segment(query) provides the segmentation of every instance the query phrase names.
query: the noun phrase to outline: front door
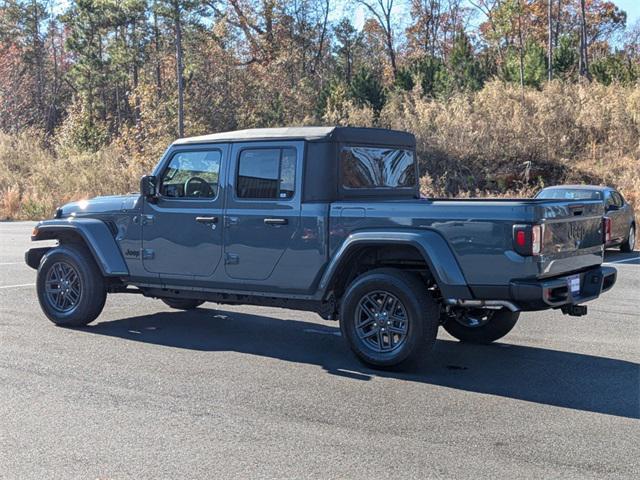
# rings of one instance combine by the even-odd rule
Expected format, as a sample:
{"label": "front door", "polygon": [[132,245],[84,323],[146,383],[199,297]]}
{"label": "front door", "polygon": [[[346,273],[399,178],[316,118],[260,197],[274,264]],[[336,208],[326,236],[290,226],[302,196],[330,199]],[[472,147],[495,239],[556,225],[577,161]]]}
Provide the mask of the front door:
{"label": "front door", "polygon": [[300,226],[300,201],[299,168],[304,144],[297,142],[285,142],[277,143],[263,142],[265,143],[234,144],[231,156],[232,169],[230,173],[227,191],[227,204],[225,214],[225,269],[227,276],[233,279],[256,281],[265,281],[271,276]]}
{"label": "front door", "polygon": [[147,271],[158,274],[162,278],[188,278],[212,276],[219,264],[222,256],[222,224],[224,196],[219,180],[224,174],[224,167],[228,146],[224,145],[181,147],[171,150],[158,172],[158,195],[155,201],[145,200],[144,213],[141,218],[143,237],[143,265]]}

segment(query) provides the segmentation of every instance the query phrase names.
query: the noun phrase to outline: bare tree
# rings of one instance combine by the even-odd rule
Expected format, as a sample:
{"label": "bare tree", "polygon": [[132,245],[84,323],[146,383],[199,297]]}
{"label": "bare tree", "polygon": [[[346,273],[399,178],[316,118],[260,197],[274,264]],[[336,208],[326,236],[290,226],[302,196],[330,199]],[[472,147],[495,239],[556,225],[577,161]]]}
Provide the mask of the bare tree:
{"label": "bare tree", "polygon": [[518,0],[517,18],[518,28],[519,55],[519,66],[520,82],[522,93],[523,99],[524,101],[524,44],[522,24],[522,7],[521,0]]}
{"label": "bare tree", "polygon": [[182,13],[182,9],[179,0],[172,0],[173,15],[173,19],[176,38],[175,40],[176,54],[176,71],[178,94],[178,135],[180,138],[184,136],[184,75],[182,41],[182,21],[181,17]]}
{"label": "bare tree", "polygon": [[553,42],[554,48],[557,48],[559,40],[562,24],[562,0],[557,0],[557,6],[555,28]]}
{"label": "bare tree", "polygon": [[156,93],[159,100],[162,96],[162,81],[161,58],[160,36],[160,32],[158,22],[158,17],[157,10],[155,7],[152,12],[153,23],[152,24],[153,35],[154,55],[154,62]]}
{"label": "bare tree", "polygon": [[325,0],[324,5],[324,15],[320,37],[314,63],[313,71],[314,73],[317,69],[321,59],[327,34],[328,20],[330,9],[330,0]]}
{"label": "bare tree", "polygon": [[581,21],[580,30],[581,33],[580,38],[580,63],[579,67],[580,75],[585,77],[591,79],[589,70],[588,57],[587,35],[586,12],[585,0],[580,0],[580,23]]}
{"label": "bare tree", "polygon": [[[497,27],[497,23],[494,17],[494,13],[502,4],[501,0],[468,0],[468,3],[481,12],[486,18],[493,37],[497,40],[501,35]],[[495,46],[501,62],[504,62],[504,57],[503,48],[499,41],[497,41]]]}
{"label": "bare tree", "polygon": [[445,11],[443,4],[443,0],[411,0],[411,14],[414,20],[414,24],[410,26],[407,30],[408,35],[413,39],[413,46],[423,52],[435,56],[438,46],[440,29]]}
{"label": "bare tree", "polygon": [[394,0],[356,0],[358,4],[363,5],[373,16],[384,33],[386,46],[394,77],[397,77],[398,70],[397,68],[392,21],[392,13],[394,2]]}
{"label": "bare tree", "polygon": [[548,12],[547,10],[548,18],[548,65],[548,81],[551,81],[553,76],[553,31],[552,24],[553,26],[552,17],[552,6],[553,0],[547,0],[548,6]]}

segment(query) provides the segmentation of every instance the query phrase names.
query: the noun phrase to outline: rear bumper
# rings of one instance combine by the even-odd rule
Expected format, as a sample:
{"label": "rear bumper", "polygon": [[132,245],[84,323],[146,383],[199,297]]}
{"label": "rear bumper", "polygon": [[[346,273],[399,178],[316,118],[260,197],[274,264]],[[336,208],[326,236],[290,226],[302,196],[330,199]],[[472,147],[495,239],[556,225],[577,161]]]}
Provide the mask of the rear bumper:
{"label": "rear bumper", "polygon": [[[576,274],[536,281],[511,281],[509,288],[511,300],[522,310],[539,310],[581,304],[598,298],[600,294],[611,289],[616,282],[617,272],[615,268],[600,266]],[[580,284],[579,293],[573,293],[569,285],[569,278],[579,276]]]}

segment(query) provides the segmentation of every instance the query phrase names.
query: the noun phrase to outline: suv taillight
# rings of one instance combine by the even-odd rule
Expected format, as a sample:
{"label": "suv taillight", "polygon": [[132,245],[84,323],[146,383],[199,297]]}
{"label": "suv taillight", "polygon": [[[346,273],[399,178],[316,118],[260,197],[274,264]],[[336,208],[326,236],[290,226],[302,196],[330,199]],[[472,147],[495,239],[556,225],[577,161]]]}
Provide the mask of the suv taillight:
{"label": "suv taillight", "polygon": [[541,253],[543,232],[543,225],[514,225],[513,230],[513,242],[514,250],[519,254],[525,256],[539,255]]}
{"label": "suv taillight", "polygon": [[603,241],[605,244],[610,242],[611,238],[611,219],[607,217],[603,217]]}

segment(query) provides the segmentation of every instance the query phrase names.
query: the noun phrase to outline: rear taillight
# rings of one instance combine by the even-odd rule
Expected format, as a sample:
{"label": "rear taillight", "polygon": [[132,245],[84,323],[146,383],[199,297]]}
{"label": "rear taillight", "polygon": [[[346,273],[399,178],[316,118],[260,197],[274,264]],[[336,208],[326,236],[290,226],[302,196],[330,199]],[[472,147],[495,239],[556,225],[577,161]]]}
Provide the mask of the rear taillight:
{"label": "rear taillight", "polygon": [[542,248],[542,239],[543,235],[544,227],[543,225],[533,225],[532,228],[532,255],[540,255]]}
{"label": "rear taillight", "polygon": [[611,239],[611,219],[607,217],[603,217],[603,243],[609,243]]}
{"label": "rear taillight", "polygon": [[542,247],[543,227],[542,225],[514,225],[513,230],[513,242],[514,250],[519,254],[525,256],[540,255]]}

